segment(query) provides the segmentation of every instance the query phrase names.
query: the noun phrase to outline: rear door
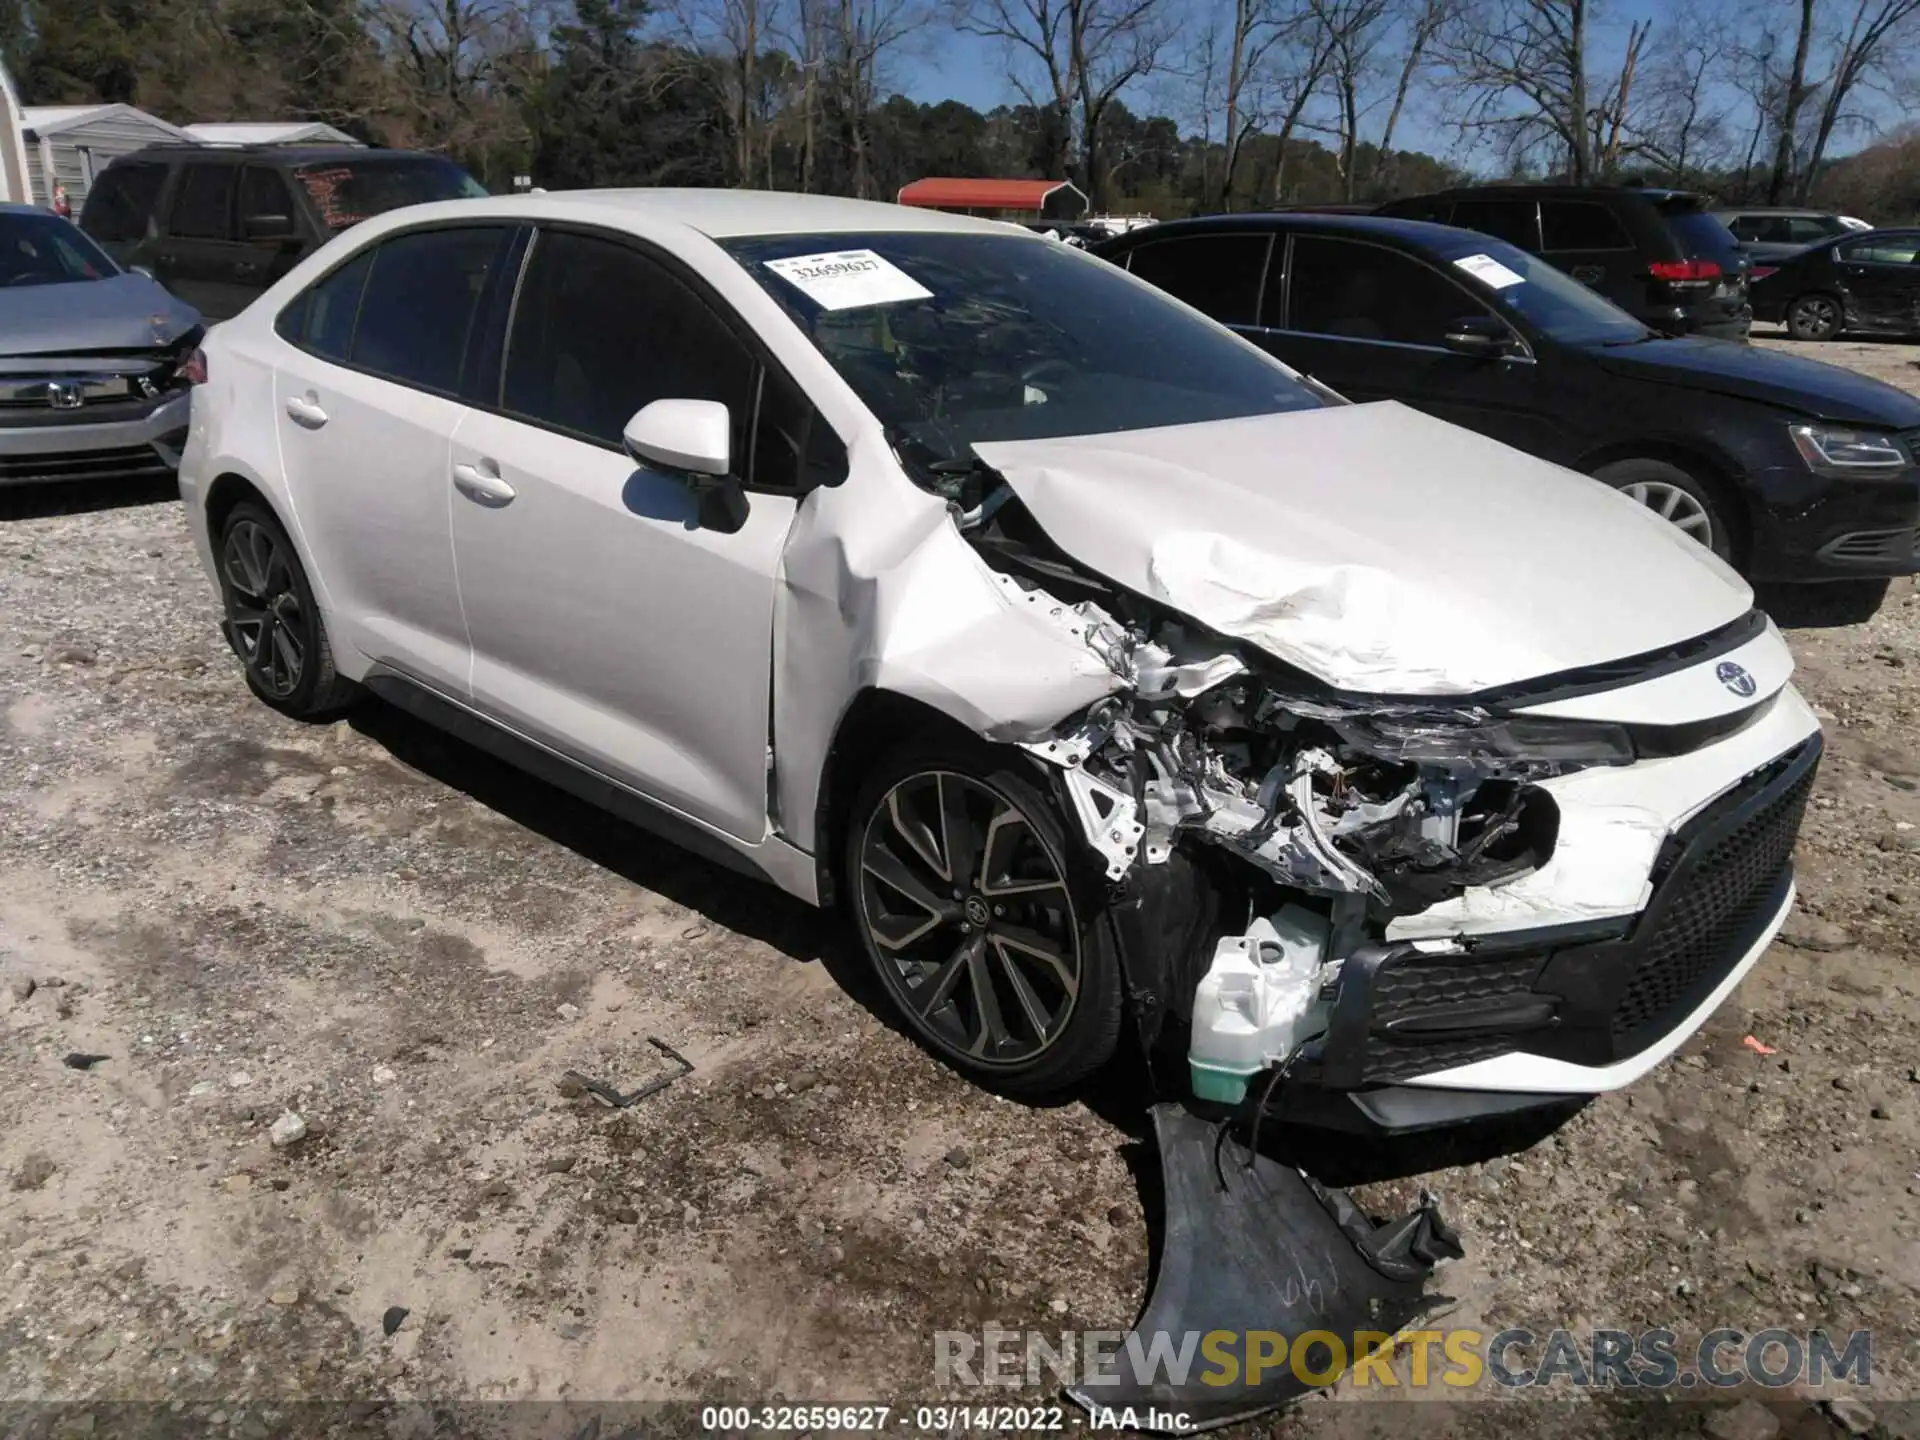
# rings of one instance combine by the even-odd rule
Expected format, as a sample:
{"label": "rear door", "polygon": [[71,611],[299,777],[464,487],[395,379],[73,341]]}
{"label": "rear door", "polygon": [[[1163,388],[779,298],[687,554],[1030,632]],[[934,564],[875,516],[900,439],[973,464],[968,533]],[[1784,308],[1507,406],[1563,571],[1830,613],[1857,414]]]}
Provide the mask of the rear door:
{"label": "rear door", "polygon": [[240,166],[236,158],[190,159],[179,166],[160,233],[152,248],[152,265],[156,278],[172,292],[198,309],[208,322],[231,318],[257,293],[246,286],[242,266],[254,260],[235,234],[235,212]]}
{"label": "rear door", "polygon": [[276,373],[276,414],[281,456],[298,520],[333,609],[327,618],[340,640],[378,662],[458,699],[468,696],[471,652],[456,581],[450,524],[452,435],[467,410],[461,396],[470,382],[470,344],[484,303],[505,283],[519,227],[490,223],[402,232],[359,254],[313,287],[279,316],[276,327],[290,344]]}
{"label": "rear door", "polygon": [[1866,238],[1840,244],[1834,252],[1834,270],[1843,289],[1849,320],[1872,328],[1904,332],[1920,330],[1920,235],[1913,232],[1873,232]]}
{"label": "rear door", "polygon": [[278,281],[299,261],[304,244],[299,208],[284,173],[271,167],[252,165],[241,168],[235,221],[237,246],[233,259],[234,290],[247,296],[246,303]]}
{"label": "rear door", "polygon": [[1471,357],[1448,350],[1443,339],[1459,320],[1497,315],[1476,296],[1424,259],[1367,241],[1326,235],[1294,234],[1284,251],[1275,250],[1275,273],[1266,283],[1266,324],[1254,338],[1278,359],[1319,379],[1356,401],[1394,399],[1537,454],[1553,455],[1558,448],[1556,426],[1540,408],[1538,367],[1525,352],[1502,358]]}

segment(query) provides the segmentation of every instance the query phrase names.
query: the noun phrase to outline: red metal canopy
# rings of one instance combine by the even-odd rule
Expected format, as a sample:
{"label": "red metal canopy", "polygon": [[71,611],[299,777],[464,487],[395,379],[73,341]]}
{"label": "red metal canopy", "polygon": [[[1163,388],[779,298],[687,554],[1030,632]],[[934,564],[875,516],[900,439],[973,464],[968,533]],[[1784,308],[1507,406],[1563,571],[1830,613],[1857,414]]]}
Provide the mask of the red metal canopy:
{"label": "red metal canopy", "polygon": [[968,178],[922,178],[903,187],[897,197],[899,204],[925,208],[1041,211],[1048,196],[1057,190],[1070,187],[1068,182],[1057,180]]}

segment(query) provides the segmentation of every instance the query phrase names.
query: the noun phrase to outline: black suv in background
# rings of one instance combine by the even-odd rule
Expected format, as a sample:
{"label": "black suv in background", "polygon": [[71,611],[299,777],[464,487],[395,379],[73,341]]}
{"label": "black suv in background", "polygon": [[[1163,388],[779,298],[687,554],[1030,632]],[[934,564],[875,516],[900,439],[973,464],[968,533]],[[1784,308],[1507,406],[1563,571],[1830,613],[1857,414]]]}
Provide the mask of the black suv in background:
{"label": "black suv in background", "polygon": [[1745,341],[1752,320],[1747,291],[1750,260],[1728,229],[1706,208],[1702,197],[1680,191],[1543,185],[1470,187],[1387,202],[1375,214],[1450,225],[1490,235],[1540,257],[1595,290],[1656,331]]}
{"label": "black suv in background", "polygon": [[211,322],[232,317],[318,246],[356,222],[403,205],[483,195],[487,192],[456,164],[435,155],[344,146],[154,146],[116,160],[93,182],[78,223],[122,267],[146,271]]}

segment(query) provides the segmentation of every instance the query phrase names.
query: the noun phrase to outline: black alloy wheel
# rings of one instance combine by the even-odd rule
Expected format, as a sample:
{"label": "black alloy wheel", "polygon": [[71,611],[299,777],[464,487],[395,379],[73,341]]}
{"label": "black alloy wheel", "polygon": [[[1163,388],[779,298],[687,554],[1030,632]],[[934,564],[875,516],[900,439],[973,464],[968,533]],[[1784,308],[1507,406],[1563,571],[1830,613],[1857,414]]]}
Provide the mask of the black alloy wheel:
{"label": "black alloy wheel", "polygon": [[293,544],[275,516],[262,505],[249,501],[238,504],[226,518],[218,537],[219,573],[225,613],[224,634],[244,665],[249,689],[270,707],[297,718],[315,718],[335,713],[360,694],[357,684],[337,674],[321,615]]}
{"label": "black alloy wheel", "polygon": [[1046,796],[1019,774],[957,751],[943,760],[931,757],[878,766],[852,816],[847,857],[850,898],[865,948],[887,993],[914,1036],[958,1068],[989,1085],[1024,1093],[1058,1090],[1104,1063],[1116,1046],[1119,1015],[1117,971],[1100,928],[1090,924],[1100,900],[1081,894],[1064,833]]}

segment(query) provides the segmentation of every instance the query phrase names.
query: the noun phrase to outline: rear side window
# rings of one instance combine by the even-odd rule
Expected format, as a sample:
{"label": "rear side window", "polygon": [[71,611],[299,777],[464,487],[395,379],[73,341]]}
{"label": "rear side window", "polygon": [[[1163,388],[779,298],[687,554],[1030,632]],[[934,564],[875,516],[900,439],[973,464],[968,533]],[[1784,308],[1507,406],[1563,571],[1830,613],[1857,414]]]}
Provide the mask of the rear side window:
{"label": "rear side window", "polygon": [[109,242],[132,242],[145,238],[150,217],[165,183],[167,170],[163,164],[122,162],[112,165],[94,182],[82,212],[81,227],[97,240]]}
{"label": "rear side window", "polygon": [[1293,239],[1289,288],[1289,330],[1342,338],[1434,346],[1441,345],[1451,322],[1468,315],[1485,314],[1484,307],[1468,293],[1414,258],[1379,246],[1303,234]]}
{"label": "rear side window", "polygon": [[281,313],[274,326],[281,337],[323,357],[344,364],[350,355],[356,319],[374,254],[367,250],[308,289]]}
{"label": "rear side window", "polygon": [[1789,242],[1797,244],[1812,244],[1829,236],[1843,233],[1845,228],[1835,217],[1815,217],[1798,216],[1789,218],[1787,224]]}
{"label": "rear side window", "polygon": [[1260,292],[1270,241],[1264,234],[1194,236],[1143,244],[1130,251],[1129,271],[1222,323],[1237,325],[1254,325],[1258,313]]}
{"label": "rear side window", "polygon": [[350,364],[418,388],[452,394],[458,390],[469,337],[488,278],[511,232],[505,227],[488,226],[415,232],[390,239],[375,250],[349,352]]}
{"label": "rear side window", "polygon": [[1462,199],[1455,203],[1450,223],[1455,227],[1469,229],[1493,236],[1528,251],[1537,252],[1541,249],[1537,203],[1531,200],[1511,199]]}
{"label": "rear side window", "polygon": [[1920,236],[1903,235],[1882,237],[1843,245],[1838,250],[1839,258],[1846,263],[1861,264],[1906,265],[1916,263],[1916,254],[1920,254]]}
{"label": "rear side window", "polygon": [[185,166],[172,207],[168,229],[173,236],[185,238],[228,239],[231,233],[231,219],[237,170],[233,165],[190,163]]}
{"label": "rear side window", "polygon": [[685,282],[646,256],[613,240],[548,230],[538,236],[520,286],[509,338],[501,400],[504,411],[619,449],[626,423],[644,406],[663,397],[721,401],[731,410],[736,474],[745,474],[758,374],[756,361],[730,327]]}
{"label": "rear side window", "polygon": [[1613,213],[1603,204],[1586,201],[1547,200],[1541,203],[1542,248],[1545,253],[1576,251],[1629,250],[1633,248],[1630,238]]}

